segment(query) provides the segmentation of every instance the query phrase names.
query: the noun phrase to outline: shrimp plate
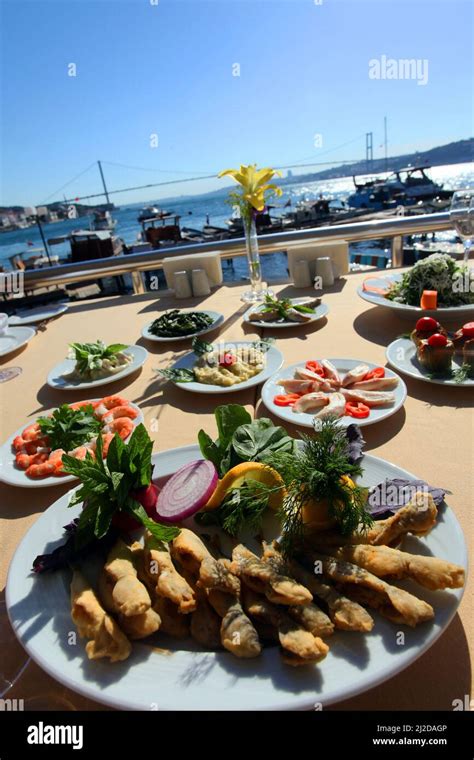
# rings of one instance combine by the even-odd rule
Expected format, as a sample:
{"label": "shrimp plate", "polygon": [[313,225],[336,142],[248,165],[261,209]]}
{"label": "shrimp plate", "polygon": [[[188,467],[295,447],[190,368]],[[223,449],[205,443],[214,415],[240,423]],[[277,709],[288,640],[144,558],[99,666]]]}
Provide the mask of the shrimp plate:
{"label": "shrimp plate", "polygon": [[[23,487],[44,487],[68,483],[76,480],[73,475],[67,475],[49,474],[49,467],[44,468],[44,474],[37,472],[35,477],[30,477],[23,468],[27,461],[17,464],[17,453],[24,448],[26,456],[31,456],[34,446],[36,418],[24,424],[8,438],[0,448],[0,481],[13,485]],[[134,427],[144,421],[143,414],[137,405],[119,396],[109,396],[99,399],[93,399],[79,402],[80,405],[89,404],[95,405],[96,412],[103,422],[102,434],[105,445],[111,441],[111,435],[116,431],[125,440],[129,437]],[[48,461],[53,453],[46,450],[47,457],[38,457],[36,464],[41,465]],[[86,446],[79,446],[74,453],[80,458],[86,455]],[[115,400],[110,409],[103,402],[106,398]],[[54,408],[41,413],[38,417],[52,415]],[[27,445],[20,448],[20,439],[24,434]],[[131,408],[128,413],[126,407]],[[40,446],[40,454],[43,447]]]}

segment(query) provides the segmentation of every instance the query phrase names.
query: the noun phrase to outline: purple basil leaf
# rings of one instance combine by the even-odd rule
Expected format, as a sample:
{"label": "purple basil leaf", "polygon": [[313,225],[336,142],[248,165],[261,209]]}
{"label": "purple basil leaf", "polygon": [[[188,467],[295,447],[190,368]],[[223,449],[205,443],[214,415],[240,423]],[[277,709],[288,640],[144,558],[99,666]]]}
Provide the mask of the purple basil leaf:
{"label": "purple basil leaf", "polygon": [[368,500],[368,510],[374,517],[389,512],[393,513],[397,511],[407,504],[417,491],[427,492],[430,493],[437,507],[444,501],[446,490],[444,489],[431,486],[421,479],[415,479],[411,480],[405,479],[395,478],[393,479],[388,479],[370,489]]}
{"label": "purple basil leaf", "polygon": [[352,423],[346,428],[346,435],[348,443],[348,458],[351,464],[355,464],[363,455],[364,448],[366,443],[362,435],[360,427]]}

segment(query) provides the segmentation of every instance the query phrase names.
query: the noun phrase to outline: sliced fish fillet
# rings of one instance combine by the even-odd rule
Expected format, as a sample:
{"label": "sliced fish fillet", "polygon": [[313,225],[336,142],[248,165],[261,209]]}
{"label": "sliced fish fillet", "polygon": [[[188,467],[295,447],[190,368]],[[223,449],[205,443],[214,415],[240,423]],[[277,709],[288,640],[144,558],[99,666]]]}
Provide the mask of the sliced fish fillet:
{"label": "sliced fish fillet", "polygon": [[361,364],[346,373],[342,379],[342,387],[347,387],[351,385],[356,382],[362,381],[366,374],[370,371],[368,365]]}
{"label": "sliced fish fillet", "polygon": [[[345,410],[346,400],[343,394],[339,392],[334,392],[328,396],[329,401],[325,407],[315,414],[315,418],[322,419],[331,416],[340,417],[344,416]],[[299,401],[304,399],[306,397],[302,397]]]}
{"label": "sliced fish fillet", "polygon": [[353,389],[362,390],[374,390],[372,391],[381,390],[379,391],[387,390],[391,390],[397,387],[398,383],[398,377],[385,377],[383,378],[375,378],[368,380],[358,382],[353,385]]}
{"label": "sliced fish fillet", "polygon": [[292,408],[294,413],[300,413],[311,412],[322,407],[323,407],[329,403],[332,396],[320,391],[309,393],[304,395],[295,402]]}
{"label": "sliced fish fillet", "polygon": [[328,379],[333,380],[340,386],[341,380],[339,373],[335,366],[327,359],[322,359],[320,364],[324,367],[325,375]]}
{"label": "sliced fish fillet", "polygon": [[347,388],[341,388],[341,391],[347,400],[359,401],[366,404],[369,408],[393,404],[395,403],[395,396],[391,391],[385,392],[381,391],[361,390],[354,386]]}

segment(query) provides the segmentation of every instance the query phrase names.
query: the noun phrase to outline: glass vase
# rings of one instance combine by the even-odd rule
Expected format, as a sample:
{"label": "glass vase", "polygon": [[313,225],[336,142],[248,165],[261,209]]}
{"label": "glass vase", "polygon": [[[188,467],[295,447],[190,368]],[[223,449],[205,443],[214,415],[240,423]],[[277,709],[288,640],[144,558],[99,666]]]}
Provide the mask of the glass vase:
{"label": "glass vase", "polygon": [[247,256],[251,289],[243,293],[241,297],[242,301],[251,303],[263,301],[266,295],[272,293],[263,287],[261,265],[259,253],[258,239],[257,235],[255,217],[252,212],[244,222]]}

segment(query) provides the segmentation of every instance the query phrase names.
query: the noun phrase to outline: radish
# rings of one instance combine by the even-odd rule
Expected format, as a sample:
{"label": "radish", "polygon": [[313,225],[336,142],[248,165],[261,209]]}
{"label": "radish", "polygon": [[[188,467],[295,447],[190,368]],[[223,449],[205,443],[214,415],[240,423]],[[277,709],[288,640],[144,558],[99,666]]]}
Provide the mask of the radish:
{"label": "radish", "polygon": [[164,485],[158,496],[156,511],[159,522],[172,524],[177,523],[194,514],[206,504],[216,487],[218,480],[217,470],[211,462],[206,460],[196,460],[180,468]]}
{"label": "radish", "polygon": [[[140,503],[144,508],[148,516],[156,521],[156,505],[158,496],[160,489],[153,482],[147,486],[134,491],[130,492],[130,496]],[[116,528],[124,532],[131,532],[141,527],[141,524],[130,515],[124,512],[118,512],[112,517],[112,522]]]}

